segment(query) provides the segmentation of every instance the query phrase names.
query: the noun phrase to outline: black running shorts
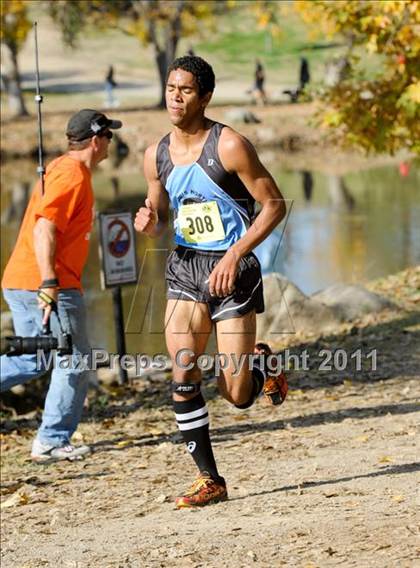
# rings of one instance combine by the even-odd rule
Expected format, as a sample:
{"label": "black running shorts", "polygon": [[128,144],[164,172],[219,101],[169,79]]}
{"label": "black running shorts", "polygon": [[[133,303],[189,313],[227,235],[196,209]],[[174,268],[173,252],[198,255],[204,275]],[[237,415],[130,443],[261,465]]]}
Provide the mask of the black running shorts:
{"label": "black running shorts", "polygon": [[252,252],[241,259],[233,293],[223,298],[210,296],[208,284],[209,276],[216,265],[224,255],[226,251],[203,251],[179,246],[168,256],[166,268],[167,299],[171,299],[207,303],[212,321],[218,321],[240,317],[254,310],[258,313],[264,312],[263,286],[260,263]]}

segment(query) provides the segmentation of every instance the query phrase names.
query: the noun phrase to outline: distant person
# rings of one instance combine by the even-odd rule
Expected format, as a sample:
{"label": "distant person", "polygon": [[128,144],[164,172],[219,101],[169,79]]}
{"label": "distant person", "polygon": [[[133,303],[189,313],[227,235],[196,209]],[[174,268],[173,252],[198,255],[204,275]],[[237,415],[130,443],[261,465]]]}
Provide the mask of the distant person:
{"label": "distant person", "polygon": [[117,85],[117,84],[114,78],[114,69],[112,65],[110,65],[107,72],[105,79],[105,87],[106,103],[107,107],[112,108],[119,106],[118,100],[114,96],[114,92],[113,94],[114,89]]}
{"label": "distant person", "polygon": [[[57,336],[59,322],[52,308],[56,306],[63,330],[72,336],[72,352],[70,356],[57,354],[45,402],[41,425],[33,442],[31,456],[34,461],[43,462],[78,459],[91,452],[88,446],[74,446],[69,442],[80,421],[88,386],[88,372],[84,370],[83,356],[89,355],[86,314],[81,284],[81,277],[87,258],[94,216],[94,198],[91,179],[93,169],[108,156],[109,145],[113,135],[111,130],[120,128],[122,123],[94,110],[84,109],[73,115],[67,125],[67,151],[49,164],[46,170],[44,193],[38,183],[32,192],[14,249],[5,269],[2,280],[3,295],[11,311],[16,335],[26,337],[42,336],[43,325],[51,318],[52,332]],[[25,353],[19,356],[2,355],[0,383],[2,392],[46,373],[45,361],[39,360],[36,354]]]}
{"label": "distant person", "polygon": [[302,185],[304,197],[305,201],[309,202],[312,198],[313,188],[314,183],[313,180],[313,176],[311,172],[305,170],[300,172],[302,176]]}
{"label": "distant person", "polygon": [[287,94],[290,98],[290,103],[297,103],[300,96],[305,87],[310,81],[310,77],[309,62],[305,57],[300,57],[299,81],[299,85],[294,89],[289,89],[283,90],[283,94]]}
{"label": "distant person", "polygon": [[310,81],[310,75],[309,64],[308,60],[304,57],[301,57],[300,60],[299,84],[300,91],[301,89],[302,91],[305,87]]}
{"label": "distant person", "polygon": [[265,73],[264,68],[260,60],[257,58],[255,61],[254,84],[253,88],[251,89],[251,93],[256,96],[257,101],[264,105],[267,104],[267,97],[264,89],[265,77]]}
{"label": "distant person", "polygon": [[187,51],[187,55],[192,57],[195,56],[196,56],[196,54],[192,46],[190,45],[189,49]]}

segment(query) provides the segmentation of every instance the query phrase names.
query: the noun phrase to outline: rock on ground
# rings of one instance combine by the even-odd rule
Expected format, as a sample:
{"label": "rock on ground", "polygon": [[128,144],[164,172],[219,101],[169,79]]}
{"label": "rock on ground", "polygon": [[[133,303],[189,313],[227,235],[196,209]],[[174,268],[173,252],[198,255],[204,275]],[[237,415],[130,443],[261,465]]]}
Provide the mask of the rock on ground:
{"label": "rock on ground", "polygon": [[395,309],[396,305],[392,302],[376,293],[370,291],[360,285],[337,284],[310,296],[312,299],[323,303],[323,304],[336,309],[342,313],[344,318],[349,321],[359,318],[366,314],[377,313],[385,309]]}
{"label": "rock on ground", "polygon": [[264,288],[265,312],[257,316],[257,335],[260,340],[269,341],[277,341],[288,334],[312,333],[316,334],[329,333],[337,329],[345,322],[357,320],[368,314],[377,314],[386,309],[398,309],[395,303],[384,297],[359,285],[338,284],[310,296],[306,296],[301,290],[281,274],[274,273],[264,277]]}
{"label": "rock on ground", "polygon": [[276,341],[283,335],[304,332],[310,332],[319,333],[331,331],[344,321],[342,315],[333,308],[325,305],[308,297],[296,286],[285,277],[279,274],[272,274],[264,278],[264,288],[265,312],[257,316],[257,337],[262,340],[271,341]]}

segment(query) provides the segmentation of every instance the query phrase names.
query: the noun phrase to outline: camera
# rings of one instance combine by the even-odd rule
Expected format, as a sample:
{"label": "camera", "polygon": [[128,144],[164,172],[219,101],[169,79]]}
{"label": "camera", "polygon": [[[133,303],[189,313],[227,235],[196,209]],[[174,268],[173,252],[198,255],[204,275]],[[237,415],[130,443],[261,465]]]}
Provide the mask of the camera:
{"label": "camera", "polygon": [[39,350],[46,351],[57,350],[59,355],[65,355],[72,354],[72,347],[73,347],[71,335],[66,333],[60,333],[57,338],[49,333],[49,334],[32,337],[10,336],[5,338],[8,347],[7,356],[19,356],[23,354],[36,354]]}
{"label": "camera", "polygon": [[52,311],[56,313],[60,331],[57,337],[53,336],[51,332],[50,322],[49,318],[43,325],[42,330],[42,335],[32,337],[10,336],[5,338],[8,347],[7,356],[19,356],[25,354],[37,354],[38,351],[45,351],[57,350],[58,355],[72,355],[73,347],[72,337],[70,333],[65,333],[58,313],[56,302],[51,301]]}

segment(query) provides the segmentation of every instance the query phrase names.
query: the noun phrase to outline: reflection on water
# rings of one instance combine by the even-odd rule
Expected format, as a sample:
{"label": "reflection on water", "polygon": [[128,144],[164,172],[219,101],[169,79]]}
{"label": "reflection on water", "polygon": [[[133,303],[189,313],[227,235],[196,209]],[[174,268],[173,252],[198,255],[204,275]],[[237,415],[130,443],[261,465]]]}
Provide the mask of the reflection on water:
{"label": "reflection on water", "polygon": [[[289,202],[287,223],[283,222],[276,230],[257,250],[264,272],[280,271],[308,294],[338,282],[362,282],[394,272],[420,262],[420,198],[419,169],[413,166],[408,177],[401,177],[396,166],[382,168],[348,174],[344,177],[331,176],[305,171],[279,171],[275,166],[270,169]],[[123,287],[123,296],[126,321],[128,351],[150,353],[164,350],[163,323],[165,304],[164,270],[167,252],[171,247],[171,236],[169,232],[156,240],[141,236],[136,240],[140,271],[140,285]],[[2,168],[2,228],[1,269],[3,270],[16,239],[29,188],[36,176],[34,164],[10,164],[10,169]],[[100,289],[97,230],[93,234],[88,262],[83,280],[88,308],[91,339],[94,346],[115,350],[111,293]],[[102,169],[95,174],[96,207],[99,212],[108,208],[123,207],[135,212],[145,198],[145,186],[143,177],[139,171],[115,171],[111,174]]]}

